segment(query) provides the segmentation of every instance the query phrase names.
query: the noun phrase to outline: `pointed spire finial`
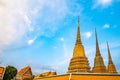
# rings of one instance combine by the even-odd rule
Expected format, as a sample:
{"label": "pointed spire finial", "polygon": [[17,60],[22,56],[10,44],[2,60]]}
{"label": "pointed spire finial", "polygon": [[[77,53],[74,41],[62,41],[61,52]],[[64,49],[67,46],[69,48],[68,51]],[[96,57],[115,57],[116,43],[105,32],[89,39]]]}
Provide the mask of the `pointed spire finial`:
{"label": "pointed spire finial", "polygon": [[110,53],[109,45],[107,41],[108,54],[108,62],[109,60],[108,64],[113,64],[112,59]]}
{"label": "pointed spire finial", "polygon": [[96,33],[96,29],[95,27],[95,31],[96,41],[96,56],[99,56],[100,54],[99,46],[98,42],[97,31]]}
{"label": "pointed spire finial", "polygon": [[78,16],[78,27],[80,27],[80,16]]}
{"label": "pointed spire finial", "polygon": [[80,17],[78,15],[78,26],[77,35],[76,44],[82,44],[80,34]]}

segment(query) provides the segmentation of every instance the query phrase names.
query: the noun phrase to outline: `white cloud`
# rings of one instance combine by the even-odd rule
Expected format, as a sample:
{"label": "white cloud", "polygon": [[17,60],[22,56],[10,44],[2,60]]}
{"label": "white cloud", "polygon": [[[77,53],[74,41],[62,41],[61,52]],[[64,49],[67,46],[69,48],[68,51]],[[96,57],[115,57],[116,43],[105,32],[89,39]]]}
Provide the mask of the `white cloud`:
{"label": "white cloud", "polygon": [[107,5],[111,4],[112,0],[98,0],[98,3],[104,6]]}
{"label": "white cloud", "polygon": [[105,24],[104,23],[103,28],[110,28],[110,25],[109,24]]}
{"label": "white cloud", "polygon": [[26,27],[27,27],[29,31],[34,31],[34,28],[31,26],[32,22],[29,17],[29,16],[24,13],[25,12],[19,11],[18,11],[26,25]]}
{"label": "white cloud", "polygon": [[[5,47],[12,44],[16,44],[23,43],[23,41],[27,42],[27,38],[29,38],[28,34],[40,36],[39,35],[50,35],[54,34],[54,32],[60,27],[56,27],[60,20],[64,19],[64,18],[67,13],[67,8],[66,1],[52,0],[51,1],[45,0],[30,0],[32,1],[26,0],[22,0],[24,1],[18,0],[11,0],[13,1],[5,0],[0,0],[0,49],[2,49],[2,47]],[[29,40],[28,42],[30,45],[33,41],[34,40]],[[39,24],[35,22],[38,22],[39,19]],[[48,24],[50,25],[45,25]],[[59,4],[60,3],[62,4]],[[38,25],[35,25],[36,24]],[[25,40],[22,40],[23,39]]]}
{"label": "white cloud", "polygon": [[89,39],[92,35],[92,33],[91,32],[87,32],[85,33],[84,34],[85,38]]}
{"label": "white cloud", "polygon": [[64,42],[64,38],[62,37],[61,36],[60,41]]}
{"label": "white cloud", "polygon": [[[13,1],[7,0],[0,0],[0,57],[5,54],[4,49],[7,51],[7,48],[11,47],[11,45],[14,45],[19,47],[19,45],[21,46],[22,44],[24,45],[32,45],[35,41],[37,39],[32,37],[35,36],[40,36],[40,35],[44,36],[48,35],[50,36],[54,34],[59,28],[57,25],[61,22],[60,21],[64,19],[66,15],[68,10],[66,0],[49,0],[51,1],[45,0],[30,0],[32,1],[26,0],[11,0]],[[69,60],[65,58],[67,60],[62,61],[60,64],[62,67],[63,65],[61,64],[67,63],[65,62]],[[64,42],[64,38],[61,38],[61,41]],[[10,62],[6,62],[5,64],[10,64]],[[65,53],[64,56],[67,56],[67,53]],[[11,63],[15,63],[17,62],[13,62]],[[23,44],[23,43],[27,43],[25,44]],[[25,64],[27,64],[26,61]],[[22,65],[17,65],[20,66]],[[55,48],[57,48],[56,46]],[[36,69],[35,67],[34,69]],[[37,69],[38,71],[38,68]]]}
{"label": "white cloud", "polygon": [[29,44],[27,45],[32,45],[37,38],[37,37],[32,38],[34,39],[29,39],[27,43]]}
{"label": "white cloud", "polygon": [[26,29],[26,32],[33,32],[35,28],[35,27],[32,26],[32,22],[29,17],[29,16],[21,12],[20,13],[20,14],[23,20],[23,24],[24,22],[26,26],[25,25]]}
{"label": "white cloud", "polygon": [[112,4],[113,0],[94,0],[94,4],[92,8],[93,9],[98,8],[96,7],[100,7],[104,8],[110,6]]}
{"label": "white cloud", "polygon": [[18,0],[17,1],[15,0],[11,1],[7,0],[1,0],[1,2],[5,5],[2,5],[2,8],[0,5],[0,43],[3,47],[5,45],[9,45],[15,43],[17,43],[15,42],[20,40],[18,39],[21,39],[24,35],[26,33],[26,29],[27,29],[25,25],[23,23],[20,15],[19,14],[18,10],[26,10],[25,5],[26,7],[26,0],[22,1]]}

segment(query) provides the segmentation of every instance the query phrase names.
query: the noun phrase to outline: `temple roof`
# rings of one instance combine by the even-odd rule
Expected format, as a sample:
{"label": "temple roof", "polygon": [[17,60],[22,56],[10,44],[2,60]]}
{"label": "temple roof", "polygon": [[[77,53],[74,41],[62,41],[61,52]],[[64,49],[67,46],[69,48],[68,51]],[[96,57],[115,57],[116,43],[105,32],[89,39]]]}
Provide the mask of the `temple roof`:
{"label": "temple roof", "polygon": [[[30,69],[31,71],[31,68],[32,67],[28,66],[23,68],[16,74],[21,75],[23,75],[25,73]],[[32,74],[32,73],[31,72],[31,74]]]}
{"label": "temple roof", "polygon": [[2,79],[4,75],[5,72],[5,68],[4,67],[0,67],[0,79]]}

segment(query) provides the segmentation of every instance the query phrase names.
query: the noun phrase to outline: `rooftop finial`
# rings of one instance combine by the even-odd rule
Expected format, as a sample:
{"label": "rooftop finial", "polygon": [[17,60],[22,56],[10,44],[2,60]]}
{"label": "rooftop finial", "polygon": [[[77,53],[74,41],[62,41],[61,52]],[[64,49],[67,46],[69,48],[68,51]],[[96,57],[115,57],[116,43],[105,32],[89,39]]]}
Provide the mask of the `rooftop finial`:
{"label": "rooftop finial", "polygon": [[80,17],[78,15],[78,26],[77,35],[76,44],[82,44],[80,34]]}

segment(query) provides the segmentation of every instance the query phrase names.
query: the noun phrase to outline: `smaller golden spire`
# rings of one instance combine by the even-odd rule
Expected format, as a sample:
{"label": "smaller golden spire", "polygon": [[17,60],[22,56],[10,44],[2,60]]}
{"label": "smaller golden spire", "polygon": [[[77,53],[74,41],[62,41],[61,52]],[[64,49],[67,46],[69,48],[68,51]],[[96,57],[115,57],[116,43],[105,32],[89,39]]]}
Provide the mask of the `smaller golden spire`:
{"label": "smaller golden spire", "polygon": [[80,35],[81,37],[80,32],[80,17],[78,15],[78,28],[77,33],[76,44],[82,44],[81,39]]}
{"label": "smaller golden spire", "polygon": [[115,66],[113,63],[112,58],[110,54],[110,51],[109,46],[107,41],[108,54],[108,68],[107,66],[108,70],[107,68],[108,73],[117,73]]}
{"label": "smaller golden spire", "polygon": [[92,71],[94,73],[105,73],[106,71],[106,67],[105,67],[103,59],[100,53],[100,51],[98,41],[96,29],[95,29],[96,43],[96,55],[94,59],[94,65]]}
{"label": "smaller golden spire", "polygon": [[108,54],[108,59],[109,63],[107,64],[113,64],[112,58],[111,58],[109,46],[108,42],[107,42]]}

